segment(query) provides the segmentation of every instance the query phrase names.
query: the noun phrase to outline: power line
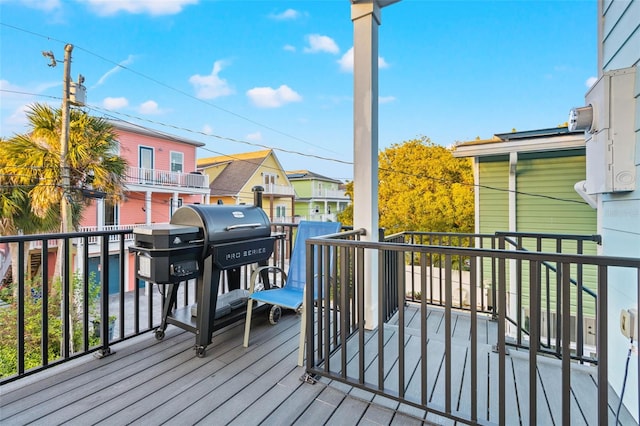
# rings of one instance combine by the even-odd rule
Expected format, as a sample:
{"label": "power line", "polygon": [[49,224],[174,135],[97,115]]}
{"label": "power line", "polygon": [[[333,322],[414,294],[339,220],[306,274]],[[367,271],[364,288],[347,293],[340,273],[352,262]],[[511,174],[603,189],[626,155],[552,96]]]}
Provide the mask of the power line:
{"label": "power line", "polygon": [[[401,174],[411,177],[434,180],[444,184],[453,184],[457,183],[467,186],[478,188],[482,188],[495,191],[509,193],[514,193],[519,195],[535,197],[557,201],[574,203],[579,204],[588,204],[583,201],[568,199],[542,194],[531,193],[503,188],[493,187],[488,185],[451,181],[422,174],[418,174],[378,167],[380,171]],[[211,135],[201,132],[139,117],[108,110],[98,107],[88,106],[88,108],[102,113],[111,118],[118,119],[114,116],[108,113],[112,113],[125,116],[131,118],[185,131],[204,136],[214,137],[219,139],[242,143],[268,149],[279,150],[279,149],[244,141],[217,135]],[[256,164],[249,159],[242,159],[229,154],[225,154],[206,148],[200,148],[221,156],[225,156],[240,161],[244,161]],[[154,132],[165,138],[173,136],[149,128],[140,126],[125,120],[121,120],[126,123],[142,128],[148,131]],[[322,157],[323,160],[353,165],[353,162],[348,162],[325,157]],[[307,156],[318,158],[309,154],[294,152],[296,155]],[[1,88],[0,91],[5,91]]]}
{"label": "power line", "polygon": [[[104,57],[90,50],[76,45],[76,49],[81,50],[106,62],[126,70],[140,77],[201,103],[242,119],[246,121],[303,143],[326,150],[326,147],[314,145],[307,141],[258,122],[196,97],[186,92],[140,72]],[[86,108],[104,113],[112,113],[195,134],[247,145],[306,157],[348,165],[353,165],[353,161],[347,161],[281,148],[276,148],[239,139],[211,134],[161,122],[155,121],[118,112],[106,110],[96,106],[88,106]],[[446,184],[458,183],[463,185],[491,190],[547,199],[557,201],[581,204],[588,204],[583,201],[562,198],[541,194],[530,193],[480,184],[460,182],[454,182],[421,174],[416,174],[389,169],[379,168],[379,170],[425,179],[429,179]],[[12,25],[0,21],[1,25],[36,36],[64,44],[66,43],[57,39]],[[4,92],[46,97],[53,99],[61,99],[56,97],[15,91],[4,89],[0,89]],[[234,158],[232,155],[222,154],[207,148],[200,148],[209,152]],[[235,158],[244,162],[249,160]],[[164,133],[162,137],[168,137]],[[145,128],[147,130],[154,130]]]}
{"label": "power line", "polygon": [[[246,141],[241,139],[233,138],[205,132],[193,130],[188,128],[148,119],[116,111],[107,110],[97,106],[86,105],[88,108],[97,111],[104,113],[110,113],[151,123],[194,134],[247,145],[264,149],[268,149],[280,152],[298,155],[306,157],[349,165],[353,165],[353,161],[346,161],[328,157],[320,156],[314,154],[310,154],[278,147],[271,147],[267,145]],[[215,153],[217,152],[200,146],[201,149]],[[153,129],[144,128],[148,131]]]}
{"label": "power line", "polygon": [[[74,44],[75,48],[115,66],[130,72],[142,78],[150,81],[172,91],[203,104],[233,116],[260,127],[289,138],[320,149],[337,154],[340,154],[328,149],[324,146],[314,144],[306,140],[264,124],[199,98],[184,91],[131,68],[114,61],[90,50]],[[0,22],[1,25],[39,37],[65,44],[63,41],[12,25]]]}

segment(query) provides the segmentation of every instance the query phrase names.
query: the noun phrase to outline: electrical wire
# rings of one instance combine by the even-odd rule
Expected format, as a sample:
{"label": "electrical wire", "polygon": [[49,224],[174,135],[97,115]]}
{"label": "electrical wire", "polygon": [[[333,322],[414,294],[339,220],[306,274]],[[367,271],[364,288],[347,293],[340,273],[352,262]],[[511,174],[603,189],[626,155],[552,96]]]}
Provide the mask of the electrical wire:
{"label": "electrical wire", "polygon": [[[226,141],[243,144],[255,147],[277,151],[312,158],[349,165],[353,165],[353,162],[301,152],[293,150],[265,145],[234,138],[194,130],[187,128],[156,121],[140,117],[133,116],[128,114],[104,109],[94,105],[87,105],[87,108],[93,110],[104,113],[106,112],[113,113],[135,119],[171,128],[178,130]],[[201,149],[210,151],[215,153],[216,152],[200,146]],[[144,129],[149,131],[154,129],[145,128]],[[158,132],[166,137],[168,135]],[[126,123],[136,125],[130,122]]]}
{"label": "electrical wire", "polygon": [[[340,154],[336,152],[328,149],[324,146],[313,144],[306,140],[274,128],[229,110],[197,97],[152,77],[126,66],[105,57],[86,48],[74,44],[74,48],[118,67],[140,77],[195,101],[216,109],[223,112],[265,129],[297,141],[320,149],[338,154]],[[60,40],[12,25],[0,22],[1,25],[39,37],[54,41],[63,44],[68,44]]]}
{"label": "electrical wire", "polygon": [[619,421],[619,417],[623,401],[628,375],[629,366],[630,360],[633,350],[633,338],[631,338],[630,346],[627,357],[625,367],[624,375],[621,392],[619,402],[617,407],[615,421],[614,425],[618,425]]}
{"label": "electrical wire", "polygon": [[[348,165],[353,165],[353,162],[290,150],[264,145],[229,137],[202,132],[162,122],[155,121],[118,112],[106,110],[97,106],[87,106],[88,109],[105,113],[113,113],[182,131],[218,139],[281,152]],[[315,145],[305,140],[265,125],[201,99],[165,83],[105,57],[80,46],[73,46],[108,63],[119,67],[163,87],[209,106],[290,138],[318,148],[327,149],[324,147]],[[556,201],[587,205],[587,203],[580,200],[568,199],[541,194],[531,193],[474,183],[454,182],[422,174],[417,174],[389,169],[379,168],[379,170],[393,173],[397,173],[421,179],[429,179],[445,184],[452,184],[456,183],[471,187],[483,188],[489,190],[547,199]],[[53,41],[65,44],[63,41],[12,25],[0,21],[0,25]],[[22,92],[0,89],[5,92],[27,94]],[[205,148],[200,149],[218,154],[218,152]],[[48,98],[59,99],[59,97],[47,96]],[[169,135],[161,134],[165,138]],[[29,94],[37,96],[45,95]],[[244,162],[249,160],[240,159]],[[154,130],[145,128],[147,130]]]}

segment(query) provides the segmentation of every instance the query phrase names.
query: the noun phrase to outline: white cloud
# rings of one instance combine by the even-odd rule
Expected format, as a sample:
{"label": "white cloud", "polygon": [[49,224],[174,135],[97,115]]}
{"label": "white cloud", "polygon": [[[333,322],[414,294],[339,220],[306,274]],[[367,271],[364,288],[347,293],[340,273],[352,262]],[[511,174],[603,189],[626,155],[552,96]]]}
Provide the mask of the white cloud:
{"label": "white cloud", "polygon": [[91,87],[95,88],[101,85],[112,75],[118,72],[129,64],[133,63],[134,57],[133,55],[129,55],[128,58],[120,62],[119,64],[112,68],[100,77],[96,84]]}
{"label": "white cloud", "polygon": [[292,45],[288,44],[283,47],[283,50],[288,51],[295,52],[296,50],[296,48]]}
{"label": "white cloud", "polygon": [[0,105],[2,112],[2,121],[0,125],[2,136],[8,136],[13,133],[23,133],[26,129],[28,122],[26,117],[26,113],[35,102],[51,104],[55,109],[60,107],[60,103],[41,99],[36,95],[45,93],[49,89],[60,86],[63,84],[59,81],[51,82],[43,82],[30,86],[22,86],[16,85],[4,79],[0,79],[0,90],[2,90]]}
{"label": "white cloud", "polygon": [[585,84],[587,88],[591,88],[596,82],[598,78],[591,76],[593,77],[589,77],[586,81]]}
{"label": "white cloud", "polygon": [[142,114],[155,115],[157,115],[163,113],[163,111],[159,109],[158,103],[152,100],[148,100],[140,105],[138,109],[138,112]]}
{"label": "white cloud", "polygon": [[124,108],[128,106],[129,104],[128,100],[124,97],[108,97],[104,99],[102,103],[104,108],[111,110],[116,110]]}
{"label": "white cloud", "polygon": [[343,54],[341,58],[337,61],[340,67],[340,70],[346,72],[353,72],[354,63],[353,52],[353,47],[350,48],[350,49]]}
{"label": "white cloud", "polygon": [[379,100],[378,98],[379,104],[383,104],[392,102],[396,100],[397,99],[393,96],[379,96]]}
{"label": "white cloud", "polygon": [[302,101],[302,96],[287,86],[282,84],[279,88],[275,89],[268,87],[258,87],[248,90],[246,93],[254,105],[261,108],[276,108],[292,102],[298,102]]}
{"label": "white cloud", "polygon": [[339,54],[339,48],[336,43],[333,39],[327,36],[316,34],[310,34],[306,38],[310,46],[304,48],[304,53],[315,53],[324,52],[334,54]]}
{"label": "white cloud", "polygon": [[202,129],[202,133],[209,135],[213,134],[213,127],[208,124],[205,124]]}
{"label": "white cloud", "polygon": [[97,14],[105,16],[117,14],[120,11],[133,14],[148,14],[153,16],[166,15],[170,15],[180,13],[185,6],[192,4],[197,4],[199,0],[128,0],[124,1],[104,0],[86,0],[90,6]]}
{"label": "white cloud", "polygon": [[[16,92],[25,91],[25,89],[21,88],[18,86],[11,84],[8,80],[2,79],[0,79],[0,87],[3,91]],[[14,94],[10,93],[3,93],[2,95],[3,97],[3,101],[5,96],[11,96]]]}
{"label": "white cloud", "polygon": [[277,14],[273,13],[269,15],[269,18],[276,20],[294,20],[300,17],[301,13],[300,12],[293,9],[288,9],[283,12]]}
{"label": "white cloud", "polygon": [[26,116],[27,112],[30,111],[30,104],[25,104],[20,106],[6,119],[6,123],[15,126],[25,126],[28,124],[28,120]]}
{"label": "white cloud", "polygon": [[[348,51],[345,52],[342,56],[337,62],[340,66],[340,70],[344,72],[353,72],[354,64],[354,50],[352,46]],[[384,58],[379,56],[378,59],[378,65],[379,69],[384,69],[389,67],[389,65]]]}
{"label": "white cloud", "polygon": [[214,64],[211,74],[204,76],[197,74],[190,77],[189,82],[193,85],[196,92],[196,97],[203,99],[212,99],[223,96],[227,96],[235,93],[226,80],[219,77],[220,72],[226,64],[226,61],[218,60]]}
{"label": "white cloud", "polygon": [[258,131],[253,133],[247,134],[246,139],[250,141],[261,141],[262,139],[262,135],[260,131]]}

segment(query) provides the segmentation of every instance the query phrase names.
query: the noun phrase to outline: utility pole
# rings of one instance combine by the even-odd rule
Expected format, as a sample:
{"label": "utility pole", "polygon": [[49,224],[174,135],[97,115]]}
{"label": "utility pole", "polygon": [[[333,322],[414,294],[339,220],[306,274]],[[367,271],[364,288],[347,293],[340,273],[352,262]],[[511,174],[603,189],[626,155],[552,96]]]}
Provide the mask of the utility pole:
{"label": "utility pole", "polygon": [[60,161],[62,184],[61,213],[61,223],[62,227],[61,232],[66,233],[71,231],[71,207],[69,198],[70,194],[70,178],[69,167],[67,161],[68,146],[69,142],[70,112],[69,100],[70,94],[70,83],[71,55],[73,48],[73,44],[65,44],[63,80],[63,91],[61,113],[60,156]]}

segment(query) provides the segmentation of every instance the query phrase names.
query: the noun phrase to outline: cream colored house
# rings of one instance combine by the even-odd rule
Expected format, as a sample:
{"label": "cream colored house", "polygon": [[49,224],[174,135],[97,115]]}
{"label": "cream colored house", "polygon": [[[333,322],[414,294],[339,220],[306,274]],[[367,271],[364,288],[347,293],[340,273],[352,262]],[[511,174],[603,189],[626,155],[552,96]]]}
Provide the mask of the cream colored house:
{"label": "cream colored house", "polygon": [[263,208],[272,222],[290,222],[295,213],[295,191],[273,150],[260,151],[197,159],[197,169],[208,177],[211,203],[236,204],[254,204],[254,187],[259,186],[264,187],[263,198]]}

